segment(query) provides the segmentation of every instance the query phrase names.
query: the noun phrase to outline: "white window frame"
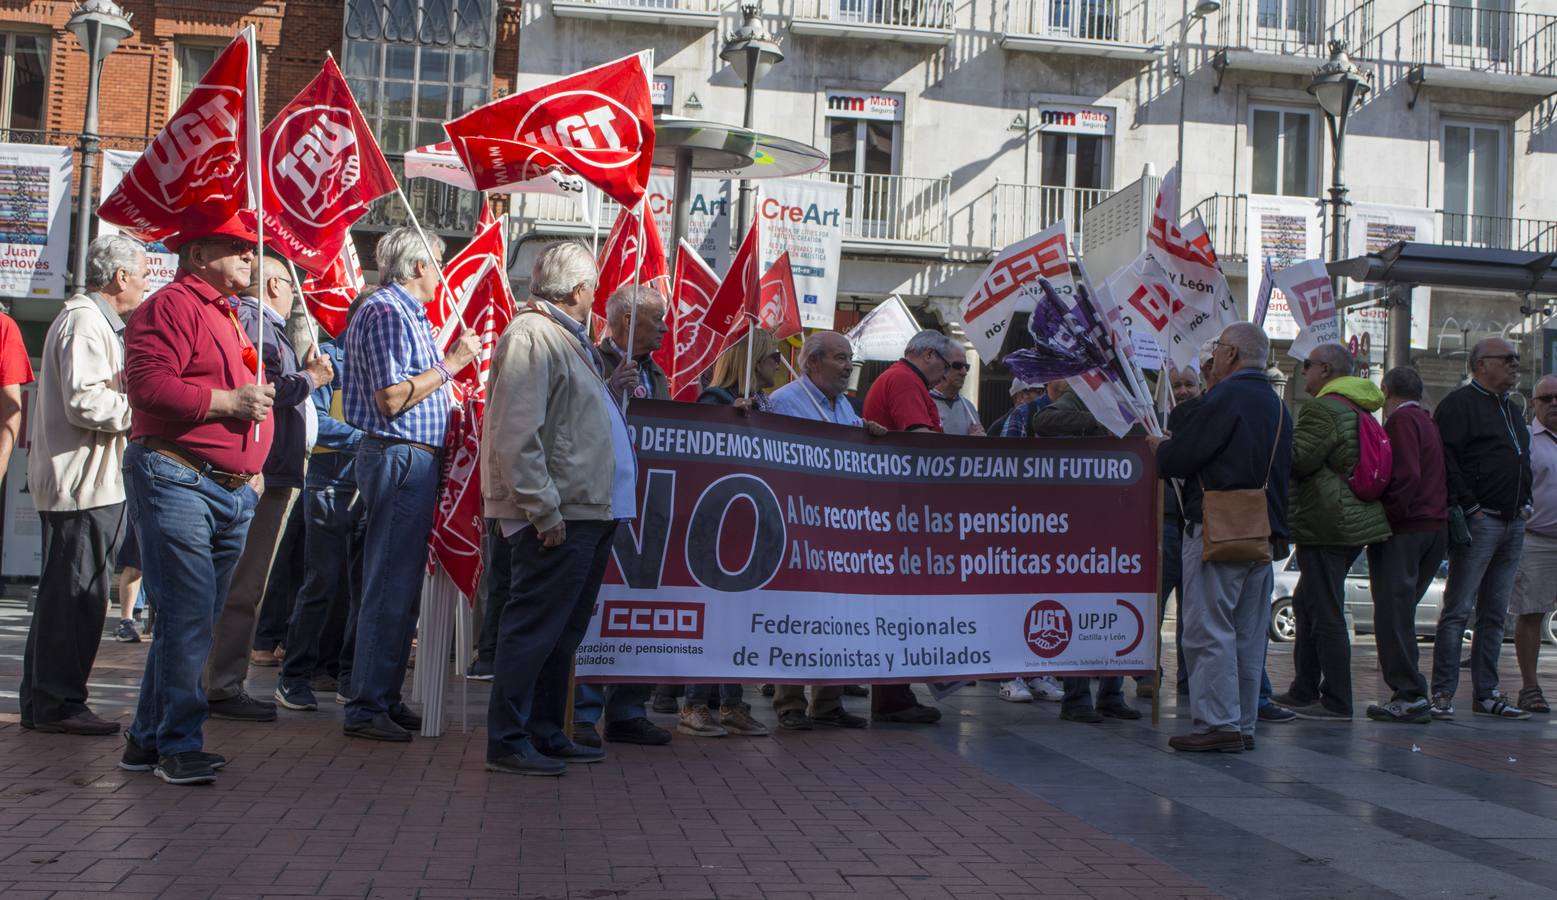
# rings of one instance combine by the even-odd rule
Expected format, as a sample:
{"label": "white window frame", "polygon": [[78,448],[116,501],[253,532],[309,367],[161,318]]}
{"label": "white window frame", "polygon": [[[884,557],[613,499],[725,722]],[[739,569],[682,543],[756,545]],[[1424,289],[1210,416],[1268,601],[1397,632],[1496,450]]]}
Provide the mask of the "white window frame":
{"label": "white window frame", "polygon": [[174,38],[174,51],[172,55],[170,86],[170,112],[177,109],[185,98],[179,96],[181,83],[184,79],[183,65],[180,57],[182,50],[191,49],[210,50],[214,51],[212,59],[213,63],[227,43],[221,39],[198,36],[182,36]]}
{"label": "white window frame", "polygon": [[[1474,130],[1493,131],[1499,137],[1496,153],[1498,177],[1494,190],[1496,202],[1492,219],[1503,220],[1510,217],[1510,199],[1511,169],[1509,155],[1511,123],[1503,121],[1445,117],[1440,123],[1438,134],[1438,179],[1442,201],[1441,207],[1446,215],[1466,216],[1467,227],[1465,235],[1459,236],[1458,240],[1471,240],[1472,224],[1481,214],[1475,212],[1477,195],[1474,174]],[[1467,162],[1467,209],[1463,213],[1449,210],[1447,191],[1447,131],[1451,128],[1467,128],[1473,131],[1471,143],[1472,157]],[[1487,233],[1488,226],[1483,226],[1483,233]],[[1500,227],[1491,230],[1501,233]],[[1447,232],[1448,221],[1444,225]]]}
{"label": "white window frame", "polygon": [[[1265,0],[1249,0],[1246,26],[1248,34],[1269,41],[1273,40],[1296,46],[1304,46],[1319,43],[1321,38],[1319,17],[1322,13],[1323,0],[1269,0],[1279,4],[1278,25],[1268,26],[1260,24],[1260,6]],[[1287,13],[1291,7],[1307,5],[1310,11],[1308,21],[1300,21],[1295,29],[1286,25]],[[1223,15],[1229,14],[1224,10]]]}
{"label": "white window frame", "polygon": [[1254,119],[1258,112],[1273,112],[1281,116],[1300,114],[1309,116],[1309,143],[1310,155],[1308,168],[1309,180],[1306,193],[1293,195],[1279,193],[1284,179],[1284,165],[1288,157],[1285,145],[1285,128],[1277,128],[1278,153],[1277,166],[1278,196],[1318,197],[1323,165],[1322,143],[1323,135],[1320,130],[1320,122],[1323,112],[1319,107],[1272,103],[1251,103],[1248,108],[1246,123],[1246,142],[1249,154],[1249,193],[1256,193],[1254,182],[1254,156],[1257,150],[1254,140]]}
{"label": "white window frame", "polygon": [[[1042,178],[1044,167],[1043,138],[1047,135],[1056,133],[1037,130],[1032,133],[1038,144],[1038,165],[1039,169],[1033,182],[1044,187],[1063,187],[1068,189],[1092,191],[1097,190],[1107,191],[1112,189],[1117,148],[1115,144],[1115,135],[1087,135],[1061,131],[1057,135],[1065,138],[1066,157],[1065,174],[1065,184],[1061,185],[1044,184]],[[1080,187],[1075,183],[1077,139],[1081,137],[1092,137],[1106,140],[1107,151],[1103,161],[1102,185],[1098,187]]]}
{"label": "white window frame", "polygon": [[[15,81],[15,38],[20,37],[42,38],[45,46],[44,89],[46,98],[52,71],[52,45],[47,32],[10,28],[0,32],[0,53],[4,54],[0,62],[0,77],[4,78],[0,86],[0,130],[8,131],[12,129],[13,93]],[[47,101],[39,116],[45,125],[48,118]]]}

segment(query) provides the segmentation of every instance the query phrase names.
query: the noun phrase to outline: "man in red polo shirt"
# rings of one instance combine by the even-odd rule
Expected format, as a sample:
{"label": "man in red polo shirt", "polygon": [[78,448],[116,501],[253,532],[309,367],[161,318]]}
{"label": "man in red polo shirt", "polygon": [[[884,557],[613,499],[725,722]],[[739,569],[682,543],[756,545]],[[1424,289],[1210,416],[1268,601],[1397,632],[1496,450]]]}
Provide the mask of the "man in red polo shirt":
{"label": "man in red polo shirt", "polygon": [[179,275],[140,306],[125,330],[125,379],[132,415],[131,439],[123,462],[129,489],[128,518],[138,537],[146,590],[157,602],[157,636],[148,655],[136,715],[127,734],[121,769],[154,772],[171,785],[211,783],[225,759],[203,752],[202,727],[208,711],[201,676],[236,561],[241,553],[263,483],[260,473],[271,443],[274,387],[259,383],[259,355],[239,324],[234,295],[250,283],[257,239],[251,214],[244,213],[211,231],[180,234],[164,242],[179,255]]}
{"label": "man in red polo shirt", "polygon": [[[878,423],[890,431],[942,431],[939,413],[929,392],[930,386],[940,382],[954,362],[965,363],[966,352],[946,335],[932,329],[926,329],[916,334],[905,347],[904,356],[880,375],[870,387],[864,403],[863,419]],[[872,721],[932,725],[942,717],[939,709],[921,704],[908,684],[874,684],[871,689]]]}

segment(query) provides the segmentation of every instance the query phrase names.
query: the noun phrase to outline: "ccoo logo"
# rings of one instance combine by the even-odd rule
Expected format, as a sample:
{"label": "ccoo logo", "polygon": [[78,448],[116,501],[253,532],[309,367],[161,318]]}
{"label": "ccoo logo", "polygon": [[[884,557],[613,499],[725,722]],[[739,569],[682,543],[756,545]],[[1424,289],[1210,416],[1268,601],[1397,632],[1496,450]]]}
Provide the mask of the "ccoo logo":
{"label": "ccoo logo", "polygon": [[1024,633],[1027,644],[1033,653],[1042,659],[1052,659],[1064,652],[1071,640],[1073,631],[1071,617],[1067,608],[1055,600],[1040,600],[1027,613]]}
{"label": "ccoo logo", "polygon": [[315,227],[324,227],[367,204],[353,192],[361,177],[361,161],[352,114],[349,110],[336,106],[316,105],[293,111],[277,128],[267,153],[274,175],[273,186],[281,203],[290,215]]}

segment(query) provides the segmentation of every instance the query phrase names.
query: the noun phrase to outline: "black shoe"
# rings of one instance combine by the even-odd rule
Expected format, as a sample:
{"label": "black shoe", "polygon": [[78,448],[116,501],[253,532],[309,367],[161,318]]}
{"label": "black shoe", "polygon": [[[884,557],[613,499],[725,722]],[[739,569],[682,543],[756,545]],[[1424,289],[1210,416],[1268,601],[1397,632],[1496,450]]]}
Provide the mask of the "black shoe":
{"label": "black shoe", "polygon": [[772,698],[776,692],[776,686],[771,683],[767,683],[760,686],[760,692],[763,697],[768,698]]}
{"label": "black shoe", "polygon": [[160,758],[153,772],[166,783],[176,785],[193,785],[208,784],[216,781],[216,769],[201,751],[187,751]]}
{"label": "black shoe", "polygon": [[679,706],[676,698],[670,695],[656,692],[652,695],[651,702],[651,708],[653,712],[664,714],[675,714],[679,712]]}
{"label": "black shoe", "polygon": [[872,714],[871,720],[877,722],[905,724],[934,724],[942,718],[942,714],[939,709],[921,704],[917,704],[894,711]]}
{"label": "black shoe", "polygon": [[1105,719],[1094,707],[1088,706],[1069,710],[1062,708],[1059,715],[1061,720],[1092,724],[1102,723]]}
{"label": "black shoe", "polygon": [[781,727],[787,730],[809,731],[813,729],[814,725],[813,719],[801,710],[786,710],[778,715],[778,722]]}
{"label": "black shoe", "polygon": [[79,735],[84,736],[104,736],[117,734],[121,726],[117,723],[102,719],[89,709],[84,709],[77,713],[62,720],[50,722],[32,722],[32,726],[39,732]]}
{"label": "black shoe", "polygon": [[1257,712],[1257,717],[1259,721],[1270,723],[1283,723],[1297,720],[1297,715],[1292,710],[1273,701],[1260,706]]}
{"label": "black shoe", "polygon": [[671,732],[654,724],[644,717],[637,717],[623,721],[608,723],[605,728],[604,739],[616,743],[625,743],[655,746],[669,744],[672,738]]}
{"label": "black shoe", "polygon": [[[134,742],[126,729],[125,734],[126,747],[117,765],[122,770],[134,772],[146,772],[154,770],[159,758],[155,750],[146,748]],[[214,770],[220,770],[228,764],[226,758],[218,754],[201,751],[193,751],[200,754]]]}
{"label": "black shoe", "polygon": [[142,638],[133,619],[121,619],[119,624],[114,633],[114,640],[121,642],[141,642]]}
{"label": "black shoe", "polygon": [[397,725],[408,731],[416,731],[421,729],[423,722],[423,717],[402,703],[397,705],[391,709],[388,715]]}
{"label": "black shoe", "polygon": [[850,729],[859,729],[866,728],[870,722],[864,717],[852,714],[840,708],[832,713],[811,716],[810,721],[819,726]]}
{"label": "black shoe", "polygon": [[244,691],[240,691],[237,695],[225,699],[208,701],[209,717],[215,719],[254,722],[269,722],[277,720],[277,713],[275,704],[253,698]]}
{"label": "black shoe", "polygon": [[574,725],[571,738],[574,744],[597,749],[603,745],[600,736],[594,725],[580,723]]}
{"label": "black shoe", "polygon": [[488,758],[485,764],[485,769],[490,772],[534,776],[560,776],[566,772],[568,766],[563,762],[545,756],[532,746],[527,745],[523,753],[504,756],[496,759]]}
{"label": "black shoe", "polygon": [[387,715],[379,714],[369,719],[344,723],[343,733],[347,736],[387,742],[409,742],[413,739],[411,732],[402,727]]}
{"label": "black shoe", "polygon": [[862,685],[846,685],[843,689],[843,696],[862,698],[870,696],[869,688]]}
{"label": "black shoe", "polygon": [[25,730],[36,730],[36,725],[31,719],[21,719],[19,723],[21,728]]}
{"label": "black shoe", "polygon": [[1242,735],[1243,751],[1253,751],[1256,747],[1255,739],[1253,735]]}
{"label": "black shoe", "polygon": [[590,747],[571,741],[566,745],[559,748],[540,750],[541,754],[551,759],[572,764],[585,764],[601,762],[606,759],[605,751],[597,747]]}
{"label": "black shoe", "polygon": [[492,660],[477,659],[473,660],[467,670],[466,678],[470,680],[492,682],[495,677],[494,664]]}
{"label": "black shoe", "polygon": [[1137,710],[1124,703],[1107,704],[1097,707],[1097,712],[1106,718],[1112,718],[1124,720],[1139,720],[1143,715]]}
{"label": "black shoe", "polygon": [[336,693],[339,689],[339,684],[336,678],[326,674],[319,674],[312,677],[309,682],[309,686],[314,692],[321,693]]}

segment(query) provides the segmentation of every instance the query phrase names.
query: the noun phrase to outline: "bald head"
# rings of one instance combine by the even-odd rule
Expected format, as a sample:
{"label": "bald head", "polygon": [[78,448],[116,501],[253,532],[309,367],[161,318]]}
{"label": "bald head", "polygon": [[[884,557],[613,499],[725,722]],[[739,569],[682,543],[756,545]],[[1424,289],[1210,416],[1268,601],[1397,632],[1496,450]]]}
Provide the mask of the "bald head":
{"label": "bald head", "polygon": [[843,335],[830,331],[819,331],[805,338],[801,351],[801,368],[806,378],[811,381],[824,396],[832,400],[846,391],[853,369],[852,345]]}
{"label": "bald head", "polygon": [[289,267],[280,260],[267,255],[256,261],[254,269],[255,275],[241,293],[262,302],[273,311],[284,318],[290,314],[296,287],[293,283]]}
{"label": "bald head", "polygon": [[1557,432],[1557,376],[1547,374],[1538,381],[1532,393],[1532,411],[1534,419],[1549,431]]}

